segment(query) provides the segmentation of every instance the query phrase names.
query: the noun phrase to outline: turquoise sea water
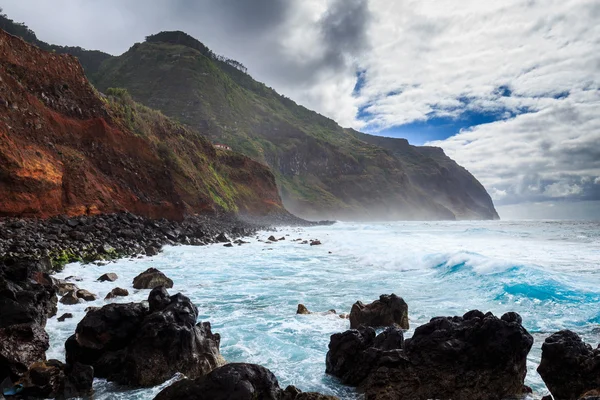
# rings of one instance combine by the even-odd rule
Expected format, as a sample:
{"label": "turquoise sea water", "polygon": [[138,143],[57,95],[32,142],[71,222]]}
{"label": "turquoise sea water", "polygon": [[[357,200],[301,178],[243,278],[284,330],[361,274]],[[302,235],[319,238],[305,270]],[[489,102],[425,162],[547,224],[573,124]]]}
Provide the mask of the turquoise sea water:
{"label": "turquoise sea water", "polygon": [[[132,289],[132,278],[149,267],[157,267],[175,282],[171,295],[179,291],[190,297],[199,308],[201,321],[211,321],[213,331],[222,334],[221,352],[228,361],[257,363],[272,369],[282,386],[293,384],[304,390],[334,394],[343,399],[361,398],[356,392],[324,374],[329,335],[349,328],[349,322],[334,315],[295,315],[297,304],[302,302],[312,311],[348,312],[355,301],[371,302],[384,293],[396,293],[408,302],[411,328],[406,335],[410,336],[414,328],[439,315],[461,315],[473,308],[500,314],[509,311],[520,312],[525,326],[536,339],[529,357],[526,383],[533,387],[537,399],[547,392],[535,369],[540,359],[540,347],[545,337],[561,329],[573,329],[594,346],[600,339],[600,277],[600,222],[531,221],[521,222],[499,221],[479,222],[403,222],[368,224],[340,223],[325,227],[280,229],[275,235],[287,240],[271,244],[261,243],[273,232],[262,232],[247,245],[231,248],[215,245],[203,247],[169,247],[157,257],[120,261],[104,266],[70,264],[58,277],[74,275],[84,278],[78,285],[99,295],[101,299],[115,286],[127,288],[131,296],[113,301],[126,302],[146,300],[149,291]],[[59,313],[72,312],[75,318],[61,323],[52,318],[46,326],[52,340],[48,358],[64,359],[64,341],[72,334],[86,307],[106,304],[102,299],[89,303],[70,306],[59,304]],[[131,391],[99,380],[95,384],[97,399],[152,399],[161,387]],[[94,280],[104,272],[116,272],[120,277],[115,283],[99,283]],[[322,246],[310,246],[291,241],[296,238],[321,240]]]}

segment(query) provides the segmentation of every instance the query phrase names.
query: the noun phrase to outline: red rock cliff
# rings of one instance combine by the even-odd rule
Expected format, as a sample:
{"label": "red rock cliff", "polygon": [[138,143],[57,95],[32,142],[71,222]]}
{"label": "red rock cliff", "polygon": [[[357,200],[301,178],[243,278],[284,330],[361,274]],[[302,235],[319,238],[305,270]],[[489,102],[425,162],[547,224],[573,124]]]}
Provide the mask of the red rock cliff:
{"label": "red rock cliff", "polygon": [[134,104],[129,98],[118,100],[103,97],[89,84],[78,61],[74,57],[46,52],[0,30],[0,216],[20,216],[47,217],[58,214],[78,215],[112,212],[126,210],[149,217],[181,218],[188,213],[223,211],[243,211],[252,214],[266,214],[283,210],[272,173],[264,166],[236,153],[216,151],[208,141],[196,133],[182,127],[157,113]]}

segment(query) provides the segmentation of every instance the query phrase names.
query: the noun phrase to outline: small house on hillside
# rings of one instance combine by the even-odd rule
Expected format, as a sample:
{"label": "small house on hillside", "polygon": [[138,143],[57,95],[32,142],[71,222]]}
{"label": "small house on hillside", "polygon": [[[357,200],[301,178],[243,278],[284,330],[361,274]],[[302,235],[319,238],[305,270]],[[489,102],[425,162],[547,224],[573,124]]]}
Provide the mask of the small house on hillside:
{"label": "small house on hillside", "polygon": [[230,146],[223,144],[219,143],[215,143],[214,146],[215,148],[223,150],[228,150],[228,151],[232,150]]}

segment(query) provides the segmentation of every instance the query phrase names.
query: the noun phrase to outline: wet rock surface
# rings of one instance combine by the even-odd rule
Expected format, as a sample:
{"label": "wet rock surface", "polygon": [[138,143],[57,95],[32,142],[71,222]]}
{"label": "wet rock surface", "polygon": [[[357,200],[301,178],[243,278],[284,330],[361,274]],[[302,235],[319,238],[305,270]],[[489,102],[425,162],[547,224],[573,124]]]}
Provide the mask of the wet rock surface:
{"label": "wet rock surface", "polygon": [[179,399],[202,400],[252,400],[256,399],[267,400],[334,400],[338,398],[314,393],[304,393],[292,386],[288,387],[284,390],[280,388],[277,379],[273,373],[264,367],[254,364],[234,363],[217,368],[207,375],[194,380],[184,379],[166,388],[156,396],[154,400],[172,400]]}
{"label": "wet rock surface", "polygon": [[49,274],[49,267],[48,263],[25,260],[6,260],[0,261],[0,382],[7,378],[15,380],[24,374],[31,363],[45,359],[45,352],[49,346],[49,339],[44,329],[47,319],[55,315],[57,310],[57,302],[56,289]]}
{"label": "wet rock surface", "polygon": [[133,287],[136,289],[152,289],[161,286],[167,288],[173,288],[173,281],[156,268],[150,268],[140,274],[133,279]]}
{"label": "wet rock surface", "polygon": [[595,349],[585,343],[575,332],[564,330],[553,334],[545,340],[542,346],[542,355],[540,364],[537,370],[555,399],[567,400],[583,398],[591,398],[600,394],[600,347]]}
{"label": "wet rock surface", "polygon": [[76,333],[68,339],[66,344],[67,362],[72,363],[78,362],[94,366],[94,375],[123,384],[135,386],[152,386],[163,382],[179,371],[192,379],[203,375],[224,363],[219,351],[220,338],[218,334],[213,334],[209,323],[196,323],[198,311],[188,298],[180,294],[170,296],[164,287],[157,287],[151,292],[147,303],[111,304],[89,312],[77,326]]}
{"label": "wet rock surface", "polygon": [[119,297],[125,297],[129,295],[129,294],[128,290],[121,288],[118,287],[113,289],[105,296],[105,300],[113,299]]}
{"label": "wet rock surface", "polygon": [[372,303],[365,305],[361,301],[357,301],[352,307],[349,318],[350,318],[351,329],[355,329],[362,325],[366,326],[379,327],[391,326],[395,324],[399,326],[403,329],[409,329],[408,312],[408,304],[401,298],[392,293],[391,295],[381,295],[380,298]]}
{"label": "wet rock surface", "polygon": [[94,374],[91,366],[79,364],[68,365],[56,360],[51,360],[47,361],[33,363],[27,372],[17,384],[21,384],[23,388],[19,397],[24,398],[72,398],[87,397],[91,394]]}
{"label": "wet rock surface", "polygon": [[327,357],[327,372],[338,377],[347,384],[363,386],[366,400],[417,399],[443,399],[466,400],[502,399],[521,395],[527,391],[524,382],[526,371],[526,358],[534,340],[522,326],[520,316],[515,313],[506,313],[501,318],[475,310],[460,317],[437,317],[416,329],[413,337],[403,342],[398,329],[389,329],[376,337],[373,328],[364,327],[332,336]]}

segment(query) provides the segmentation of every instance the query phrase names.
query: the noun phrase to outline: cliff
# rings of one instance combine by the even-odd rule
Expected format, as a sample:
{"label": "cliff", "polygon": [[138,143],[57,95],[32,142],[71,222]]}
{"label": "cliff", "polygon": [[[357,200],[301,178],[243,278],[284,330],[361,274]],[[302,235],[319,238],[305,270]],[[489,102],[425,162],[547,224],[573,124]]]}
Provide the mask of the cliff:
{"label": "cliff", "polygon": [[376,141],[372,137],[342,128],[333,121],[299,105],[253,79],[240,63],[217,55],[197,40],[182,32],[162,32],[147,38],[146,42],[135,44],[124,55],[105,60],[92,79],[98,89],[104,91],[111,87],[124,87],[130,92],[134,100],[161,111],[186,125],[198,129],[215,141],[222,142],[254,159],[272,167],[286,208],[302,217],[346,219],[453,219],[460,218],[483,219],[498,218],[487,192],[474,177],[443,154],[434,150],[406,145],[410,151],[398,151],[388,140]]}
{"label": "cliff", "polygon": [[124,90],[108,91],[106,96],[100,94],[90,85],[78,60],[74,56],[50,53],[0,30],[0,216],[21,216],[44,217],[60,214],[76,215],[104,213],[126,210],[146,217],[181,219],[187,214],[202,213],[241,212],[259,215],[282,212],[282,206],[273,175],[266,167],[238,153],[216,150],[206,138],[157,112],[135,103]]}

